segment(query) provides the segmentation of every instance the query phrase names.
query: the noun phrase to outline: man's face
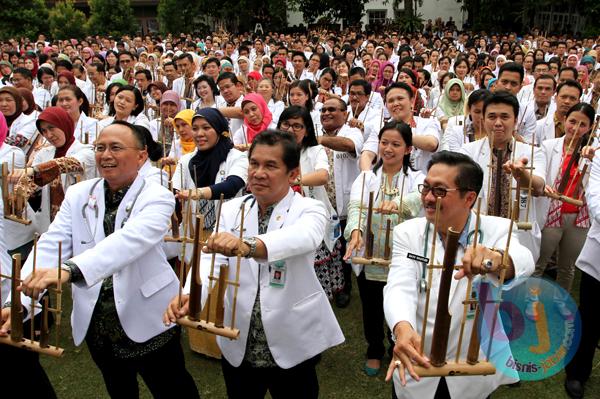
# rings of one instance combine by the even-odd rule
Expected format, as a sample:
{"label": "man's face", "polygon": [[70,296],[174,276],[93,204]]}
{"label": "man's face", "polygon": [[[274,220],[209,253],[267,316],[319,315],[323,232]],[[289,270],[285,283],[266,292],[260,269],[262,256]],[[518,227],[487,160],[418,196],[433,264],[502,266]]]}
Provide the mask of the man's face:
{"label": "man's face", "polygon": [[19,88],[29,88],[31,85],[30,81],[27,80],[24,76],[19,73],[13,73],[13,75],[11,81],[14,87]]}
{"label": "man's face", "polygon": [[569,70],[562,70],[559,75],[558,80],[558,82],[559,84],[564,82],[567,80],[576,80],[576,76],[574,75],[573,71]]}
{"label": "man's face", "polygon": [[119,57],[119,64],[122,70],[124,70],[130,67],[133,67],[133,57],[132,57],[127,54],[124,54]]}
{"label": "man's face", "polygon": [[186,58],[182,58],[182,59],[177,60],[177,69],[181,71],[181,74],[185,76],[189,76],[190,74],[191,65],[190,61]]}
{"label": "man's face", "polygon": [[579,102],[580,94],[577,88],[569,86],[563,86],[560,90],[556,95],[556,103],[557,111],[564,115],[566,114],[571,107]]}
{"label": "man's face", "polygon": [[339,100],[332,99],[325,101],[321,110],[321,121],[323,128],[327,131],[333,131],[342,127],[347,119],[347,112],[342,110]]}
{"label": "man's face", "polygon": [[227,103],[233,103],[238,99],[240,95],[240,91],[238,85],[234,84],[230,79],[224,79],[219,81],[218,85],[220,93]]}
{"label": "man's face", "polygon": [[299,173],[298,168],[289,171],[283,160],[284,148],[280,145],[271,146],[259,144],[255,146],[252,152],[249,156],[248,179],[249,188],[252,193],[260,203],[265,203],[272,204],[278,201],[289,191],[289,187],[297,177]]}
{"label": "man's face", "polygon": [[557,47],[557,55],[562,57],[565,54],[566,50],[566,45],[563,43],[559,43]]}
{"label": "man's face", "polygon": [[[351,85],[349,91],[349,96],[350,104],[353,110],[362,109],[365,107],[368,101],[369,97],[366,93],[364,89],[361,85]],[[352,115],[357,119],[358,115]]]}
{"label": "man's face", "polygon": [[[439,163],[431,166],[423,183],[432,188],[440,188],[452,190],[447,192],[440,200],[440,209],[439,220],[442,225],[446,226],[452,221],[456,220],[458,216],[467,214],[476,194],[472,191],[466,193],[453,189],[462,188],[457,186],[458,167]],[[431,190],[421,193],[421,199],[425,214],[426,219],[431,223],[435,223],[436,205],[437,199]]]}
{"label": "man's face", "polygon": [[214,79],[215,81],[218,76],[219,72],[219,67],[215,62],[212,62],[205,64],[204,71],[205,74],[211,77],[213,77],[213,81]]}
{"label": "man's face", "polygon": [[305,65],[305,63],[303,57],[299,56],[294,56],[292,60],[293,66],[295,70],[299,71],[304,69]]}
{"label": "man's face", "polygon": [[110,125],[103,129],[96,141],[95,145],[96,149],[95,156],[96,165],[100,174],[107,182],[110,188],[114,190],[124,187],[132,182],[136,177],[139,169],[147,159],[147,151],[140,148],[132,132],[128,127],[120,125]]}
{"label": "man's face", "polygon": [[177,78],[177,71],[173,65],[168,65],[164,67],[164,71],[166,76],[168,80],[172,81]]}
{"label": "man's face", "polygon": [[145,91],[146,90],[149,83],[149,81],[144,73],[137,73],[135,76],[136,85],[141,91]]}
{"label": "man's face", "polygon": [[549,73],[549,68],[547,65],[541,64],[540,65],[536,65],[533,71],[533,73],[534,79],[538,79],[542,74],[546,74]]}
{"label": "man's face", "polygon": [[505,104],[489,104],[486,109],[484,123],[487,132],[492,135],[493,141],[496,145],[506,144],[509,142],[515,129],[516,119],[512,106]]}
{"label": "man's face", "polygon": [[537,103],[542,104],[547,104],[550,102],[551,98],[554,93],[554,82],[549,79],[536,80],[534,91],[534,97]]}
{"label": "man's face", "polygon": [[504,71],[500,76],[495,86],[495,91],[503,90],[507,91],[516,96],[521,88],[521,83],[520,74],[517,72],[508,71]]}

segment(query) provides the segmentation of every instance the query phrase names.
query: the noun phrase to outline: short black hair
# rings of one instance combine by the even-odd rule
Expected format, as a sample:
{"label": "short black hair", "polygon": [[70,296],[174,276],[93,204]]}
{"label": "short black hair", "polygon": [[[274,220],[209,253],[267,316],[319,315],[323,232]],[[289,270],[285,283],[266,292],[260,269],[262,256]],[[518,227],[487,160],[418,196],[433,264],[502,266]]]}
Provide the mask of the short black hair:
{"label": "short black hair", "polygon": [[218,87],[214,81],[213,78],[207,75],[200,75],[199,77],[194,80],[193,84],[194,88],[198,88],[197,87],[200,82],[206,82],[210,87],[213,93],[213,97],[215,97],[219,95],[219,91]]}
{"label": "short black hair", "polygon": [[561,68],[560,69],[558,74],[559,78],[561,74],[565,71],[569,71],[573,73],[575,79],[577,79],[578,75],[578,73],[576,69],[572,67],[565,66]]}
{"label": "short black hair", "polygon": [[[144,105],[145,105],[143,97],[140,91],[136,88],[130,85],[123,85],[115,92],[115,98],[120,92],[125,91],[129,91],[133,92],[135,98],[135,102],[136,106],[131,113],[131,115],[136,116],[140,114],[144,109]],[[114,116],[116,113],[114,102],[110,104],[109,111],[109,116]],[[110,97],[109,95],[105,97]]]}
{"label": "short black hair", "polygon": [[581,85],[577,81],[569,79],[559,84],[556,89],[556,93],[558,96],[558,94],[563,87],[571,87],[576,88],[579,92],[579,98],[583,94],[583,90]]}
{"label": "short black hair", "polygon": [[534,87],[533,85],[534,89],[537,87],[539,81],[544,80],[548,80],[552,81],[553,87],[553,89],[556,89],[557,82],[556,81],[552,75],[548,74],[541,74],[536,80],[535,78]]}
{"label": "short black hair", "polygon": [[504,90],[495,92],[484,101],[483,114],[485,115],[488,106],[495,104],[505,104],[511,106],[514,112],[515,120],[519,115],[519,103],[516,97],[510,93]]}
{"label": "short black hair", "polygon": [[298,167],[300,162],[300,148],[297,143],[295,136],[290,133],[271,129],[267,129],[258,134],[253,141],[248,152],[248,158],[250,159],[254,150],[257,145],[265,145],[273,147],[273,146],[280,145],[283,150],[283,161],[288,171],[289,171]]}
{"label": "short black hair", "polygon": [[463,197],[465,191],[474,191],[478,196],[483,184],[483,171],[480,165],[475,162],[472,158],[465,154],[445,150],[434,153],[428,164],[428,171],[433,165],[440,164],[444,164],[450,166],[458,167],[458,173],[455,182],[456,187],[464,191],[462,192]]}
{"label": "short black hair", "polygon": [[482,101],[484,101],[488,98],[491,97],[492,93],[489,90],[485,89],[480,89],[473,91],[469,96],[467,100],[467,106],[469,109],[474,105]]}
{"label": "short black hair", "polygon": [[384,96],[384,102],[387,100],[387,96],[390,91],[394,89],[400,89],[404,90],[409,94],[409,98],[412,99],[414,96],[414,94],[411,87],[407,84],[403,82],[394,82],[385,89]]}
{"label": "short black hair", "polygon": [[369,84],[366,80],[362,79],[358,79],[349,84],[349,88],[351,88],[353,86],[359,86],[363,87],[364,90],[366,95],[369,96],[371,93],[371,84]]}
{"label": "short black hair", "polygon": [[32,72],[29,69],[21,67],[18,67],[13,70],[13,74],[18,74],[22,75],[25,79],[33,80]]}
{"label": "short black hair", "polygon": [[104,64],[96,62],[95,62],[90,65],[94,67],[95,67],[98,73],[104,73],[106,71],[105,66]]}
{"label": "short black hair", "polygon": [[150,71],[147,69],[140,69],[142,70],[137,70],[134,75],[134,76],[140,74],[144,74],[147,80],[150,81],[152,80],[152,76]]}
{"label": "short black hair", "polygon": [[214,57],[209,57],[203,64],[202,69],[205,69],[207,65],[211,63],[214,63],[218,66],[216,67],[220,67],[220,62],[218,58]]}
{"label": "short black hair", "polygon": [[233,84],[237,85],[239,82],[239,81],[234,73],[230,72],[222,72],[224,73],[220,73],[217,79],[217,84],[221,81],[228,79],[230,79]]}
{"label": "short black hair", "polygon": [[519,74],[520,78],[520,83],[522,83],[524,78],[524,69],[521,65],[514,62],[507,62],[503,64],[498,73],[498,78],[499,80],[503,72],[514,72]]}
{"label": "short black hair", "polygon": [[145,149],[147,150],[148,156],[151,161],[155,162],[161,159],[163,154],[162,146],[155,142],[150,131],[146,127],[139,125],[135,125],[128,122],[119,120],[116,120],[111,123],[111,125],[120,125],[129,128],[133,135],[136,141],[139,150]]}
{"label": "short black hair", "polygon": [[40,67],[37,72],[37,79],[41,84],[43,75],[49,75],[54,77],[55,79],[56,77],[56,73],[51,68],[47,67]]}
{"label": "short black hair", "polygon": [[72,63],[70,61],[62,59],[58,59],[55,64],[55,68],[58,69],[59,67],[63,67],[69,71],[72,71],[73,67]]}
{"label": "short black hair", "polygon": [[349,72],[349,76],[358,75],[359,75],[363,78],[365,78],[366,74],[365,70],[361,67],[352,67]]}

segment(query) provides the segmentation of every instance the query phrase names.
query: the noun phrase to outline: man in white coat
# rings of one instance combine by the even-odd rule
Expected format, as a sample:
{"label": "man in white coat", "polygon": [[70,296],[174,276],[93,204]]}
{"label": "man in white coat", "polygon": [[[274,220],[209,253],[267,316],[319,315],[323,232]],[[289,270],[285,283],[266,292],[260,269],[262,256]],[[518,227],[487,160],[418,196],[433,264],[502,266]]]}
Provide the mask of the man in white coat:
{"label": "man in white coat", "polygon": [[[456,356],[457,346],[468,279],[475,279],[474,284],[486,282],[497,286],[499,282],[499,269],[509,234],[512,234],[509,250],[505,281],[530,275],[534,269],[534,263],[530,252],[519,243],[513,232],[509,231],[509,220],[490,216],[481,216],[478,234],[478,243],[475,249],[469,240],[473,238],[477,218],[472,209],[483,183],[483,173],[480,166],[466,155],[447,151],[443,151],[433,155],[424,184],[420,186],[421,198],[426,217],[413,219],[401,224],[394,229],[393,254],[387,284],[384,290],[384,308],[386,319],[395,339],[394,355],[387,374],[387,380],[394,379],[394,398],[457,398],[478,399],[485,398],[500,385],[515,382],[517,378],[516,373],[503,374],[498,371],[493,376],[463,376],[419,378],[412,367],[415,363],[427,368],[432,367],[426,355],[430,353],[439,289],[441,270],[435,269],[429,289],[431,293],[428,314],[425,314],[426,289],[420,289],[423,281],[427,282],[426,273],[428,258],[432,252],[432,240],[436,240],[435,264],[443,264],[445,232],[450,228],[461,233],[455,263],[463,265],[460,270],[455,271],[449,294],[449,312],[453,315],[450,326],[447,358],[452,360]],[[492,351],[491,362],[505,361],[512,355],[505,339],[499,339],[502,343]],[[432,233],[436,210],[436,198],[441,198],[441,204],[438,227],[439,234]],[[420,353],[422,322],[427,319],[424,347],[424,353]],[[464,331],[471,332],[473,323],[472,318],[467,318]],[[460,358],[465,360],[469,345],[462,345]],[[486,357],[480,349],[480,358]]]}
{"label": "man in white coat", "polygon": [[[224,204],[219,222],[219,232],[209,238],[200,260],[201,279],[204,285],[202,292],[206,293],[212,253],[217,254],[215,264],[229,264],[229,280],[235,280],[237,253],[244,255],[241,266],[235,326],[241,330],[237,341],[217,336],[217,342],[223,354],[222,367],[229,398],[263,398],[268,390],[273,398],[317,398],[319,389],[315,366],[322,352],[343,342],[344,338],[328,300],[316,276],[313,265],[316,250],[323,239],[327,223],[326,209],[321,202],[294,193],[290,187],[299,174],[299,154],[295,140],[289,133],[266,131],[255,138],[249,151],[248,182],[252,195],[233,199]],[[172,301],[164,316],[165,323],[169,324],[188,313],[189,295],[182,297],[183,308],[179,308],[177,295]],[[231,320],[233,290],[227,290],[225,302],[225,320]],[[244,238],[241,244],[239,239],[242,204],[245,204]],[[189,293],[189,285],[183,291]]]}
{"label": "man in white coat", "polygon": [[[174,207],[174,198],[168,190],[139,176],[138,171],[148,158],[144,136],[127,122],[117,122],[103,130],[95,143],[96,162],[102,178],[89,180],[70,187],[54,221],[38,241],[36,272],[32,273],[33,257],[29,257],[21,273],[26,277],[22,285],[23,293],[37,299],[46,288],[58,282],[58,268],[54,267],[58,251],[58,243],[62,243],[61,283],[72,283],[73,309],[71,320],[74,341],[77,346],[85,339],[93,359],[102,373],[110,397],[139,397],[137,375],[140,374],[155,397],[170,397],[174,383],[185,397],[198,397],[197,387],[185,367],[179,336],[179,329],[165,326],[161,321],[162,312],[178,289],[177,278],[167,261],[161,245]],[[0,335],[5,335],[10,328],[10,309],[6,308],[2,311],[3,324]],[[30,309],[25,296],[23,300],[26,309]]]}

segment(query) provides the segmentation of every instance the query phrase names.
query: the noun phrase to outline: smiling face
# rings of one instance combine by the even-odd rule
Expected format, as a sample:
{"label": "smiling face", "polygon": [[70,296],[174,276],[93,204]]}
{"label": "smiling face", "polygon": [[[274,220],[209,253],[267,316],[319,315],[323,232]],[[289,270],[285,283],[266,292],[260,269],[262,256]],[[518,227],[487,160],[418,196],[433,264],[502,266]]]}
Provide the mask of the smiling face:
{"label": "smiling face", "polygon": [[217,143],[219,139],[219,136],[215,129],[213,128],[207,120],[201,117],[196,117],[193,121],[192,126],[193,138],[195,142],[197,148],[201,151],[206,151],[214,147]]}
{"label": "smiling face", "polygon": [[583,112],[575,111],[570,113],[565,122],[565,139],[564,141],[565,145],[569,145],[569,144],[574,136],[575,140],[587,133],[591,127],[591,122],[587,116]]}
{"label": "smiling face", "polygon": [[72,91],[67,89],[59,91],[57,98],[57,105],[65,110],[72,117],[74,121],[78,121],[80,114],[80,107],[83,103],[83,99],[78,99]]}
{"label": "smiling face", "polygon": [[462,96],[462,91],[459,85],[458,84],[454,84],[450,87],[448,96],[451,101],[455,102],[460,101],[460,100]]}
{"label": "smiling face", "polygon": [[0,93],[0,111],[5,117],[9,117],[15,114],[17,107],[16,101],[12,95],[6,92],[4,93]]}
{"label": "smiling face", "polygon": [[105,179],[112,190],[116,190],[131,184],[135,179],[139,169],[145,162],[148,156],[146,149],[141,149],[132,131],[126,126],[113,124],[108,126],[102,130],[96,141],[95,146],[96,150],[95,159],[98,170],[101,176]]}
{"label": "smiling face", "polygon": [[404,156],[410,153],[411,147],[407,146],[400,132],[396,129],[389,129],[384,131],[379,141],[379,155],[383,163],[383,167],[387,170],[399,171],[402,168]]}
{"label": "smiling face", "polygon": [[[439,221],[440,231],[447,227],[452,226],[457,227],[455,221],[466,219],[472,203],[476,197],[475,192],[470,191],[465,194],[460,191],[456,190],[454,191],[448,191],[445,196],[441,198]],[[459,171],[457,166],[452,166],[440,163],[437,163],[429,168],[424,184],[434,187],[440,187],[451,190],[459,188],[457,184],[457,178]],[[421,199],[425,214],[426,219],[431,223],[435,223],[436,203],[436,198],[431,190],[425,194],[421,193]]]}
{"label": "smiling face", "polygon": [[392,117],[394,119],[397,121],[402,121],[406,122],[409,121],[412,113],[412,99],[407,91],[401,88],[393,88],[387,93],[386,98],[386,106]]}

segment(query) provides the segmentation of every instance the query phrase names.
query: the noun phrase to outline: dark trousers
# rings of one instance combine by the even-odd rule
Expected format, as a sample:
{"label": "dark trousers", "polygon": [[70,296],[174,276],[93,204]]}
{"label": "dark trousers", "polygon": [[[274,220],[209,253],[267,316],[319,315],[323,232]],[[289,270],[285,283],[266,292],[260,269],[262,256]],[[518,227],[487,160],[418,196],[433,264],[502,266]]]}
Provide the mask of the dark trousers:
{"label": "dark trousers", "polygon": [[169,342],[158,349],[142,356],[126,359],[116,358],[110,353],[93,349],[92,346],[88,345],[92,358],[102,373],[107,390],[111,398],[139,398],[139,393],[137,374],[141,376],[154,398],[172,398],[175,391],[180,398],[199,398],[199,394],[194,381],[185,367],[184,358],[180,342],[180,336],[178,332]]}
{"label": "dark trousers", "polygon": [[223,356],[222,361],[222,369],[229,399],[263,399],[268,391],[273,399],[316,399],[319,395],[319,386],[315,366],[321,356],[319,355],[288,369],[276,368],[255,368],[244,362],[238,367],[232,366]]}
{"label": "dark trousers", "polygon": [[[25,396],[38,399],[55,399],[56,395],[52,385],[39,361],[39,354],[14,347],[6,345],[0,345],[0,359],[2,359],[3,367],[0,373],[2,380],[8,382],[8,392],[11,386],[15,389],[27,394],[24,395],[14,395],[18,397]],[[30,338],[30,320],[23,324],[24,334],[26,338]],[[36,315],[36,326],[41,318],[41,314]],[[7,397],[12,396],[7,393],[2,395]]]}
{"label": "dark trousers", "polygon": [[[440,380],[434,396],[433,399],[451,399],[446,381],[445,377],[442,377]],[[392,399],[398,399],[393,384],[392,385]]]}
{"label": "dark trousers", "polygon": [[27,258],[33,247],[34,241],[29,242],[23,245],[12,250],[7,251],[11,257],[15,254],[21,254],[21,264],[24,264]]}
{"label": "dark trousers", "polygon": [[[344,280],[344,288],[341,290],[349,295],[350,295],[352,288],[352,275],[353,271],[350,263],[342,260],[342,269]],[[341,243],[342,247],[340,251],[341,251],[342,257],[346,253],[347,243],[343,233],[345,229],[347,221],[348,220],[344,219],[340,221],[340,226],[342,234],[339,239]]]}
{"label": "dark trousers", "polygon": [[597,345],[600,338],[600,318],[598,318],[597,309],[598,303],[600,299],[600,282],[588,274],[582,271],[580,285],[580,299],[579,310],[581,318],[582,328],[581,340],[577,352],[566,368],[567,379],[572,380],[576,380],[582,383],[586,382],[590,375],[593,365],[593,360]]}
{"label": "dark trousers", "polygon": [[[367,350],[367,359],[382,359],[385,353],[384,336],[386,331],[383,304],[383,289],[386,283],[377,281],[371,281],[366,279],[364,271],[357,277],[357,284],[362,306],[363,328],[364,335],[368,345]],[[393,350],[393,343],[388,333],[388,342]]]}

